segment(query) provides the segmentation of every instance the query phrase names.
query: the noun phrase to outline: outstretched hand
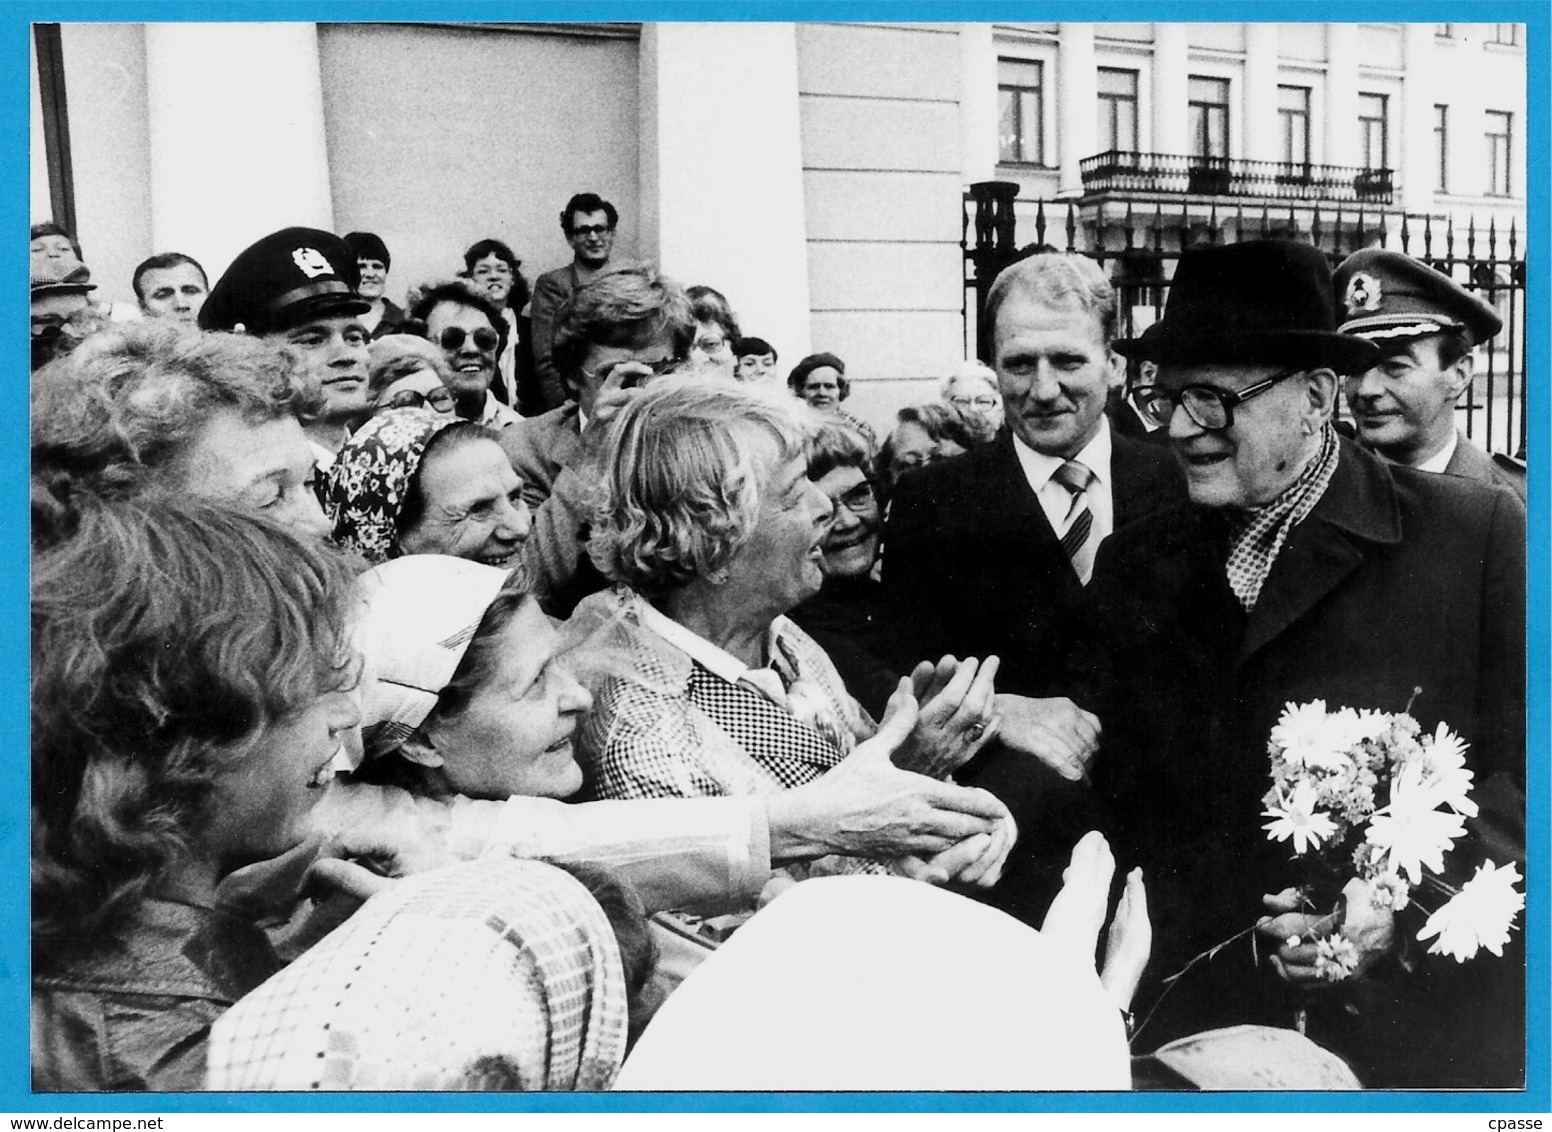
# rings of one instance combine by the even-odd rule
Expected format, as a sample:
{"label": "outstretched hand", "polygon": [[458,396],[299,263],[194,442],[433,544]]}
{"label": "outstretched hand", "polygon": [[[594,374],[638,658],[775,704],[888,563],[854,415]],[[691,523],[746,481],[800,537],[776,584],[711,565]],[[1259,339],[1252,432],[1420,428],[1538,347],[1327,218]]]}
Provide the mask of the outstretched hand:
{"label": "outstretched hand", "polygon": [[990,840],[983,853],[964,866],[975,876],[983,876],[994,867],[988,862],[980,869],[974,867],[1006,839],[1011,845],[1012,819],[1003,803],[986,791],[963,787],[900,769],[891,758],[916,726],[919,712],[908,681],[902,680],[889,702],[878,731],[825,776],[806,785],[771,795],[767,800],[774,860],[800,860],[834,853],[886,861],[909,856],[931,857],[982,833]]}
{"label": "outstretched hand", "polygon": [[923,660],[909,677],[915,699],[921,705],[917,722],[894,758],[900,767],[939,778],[965,764],[983,749],[999,732],[994,681],[1001,661],[993,655],[982,662],[970,657],[962,661],[947,655],[934,664]]}

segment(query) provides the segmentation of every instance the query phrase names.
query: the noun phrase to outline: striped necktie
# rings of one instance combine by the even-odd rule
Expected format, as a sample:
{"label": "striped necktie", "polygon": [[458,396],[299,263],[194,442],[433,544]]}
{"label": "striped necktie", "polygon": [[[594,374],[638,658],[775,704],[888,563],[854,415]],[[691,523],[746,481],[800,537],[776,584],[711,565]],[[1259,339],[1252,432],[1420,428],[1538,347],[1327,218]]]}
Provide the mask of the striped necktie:
{"label": "striped necktie", "polygon": [[1095,478],[1094,473],[1086,466],[1074,460],[1068,460],[1052,474],[1052,478],[1071,494],[1071,500],[1066,519],[1066,529],[1061,538],[1061,546],[1081,578],[1082,572],[1077,563],[1077,557],[1088,541],[1093,525],[1093,516],[1085,500],[1085,492]]}

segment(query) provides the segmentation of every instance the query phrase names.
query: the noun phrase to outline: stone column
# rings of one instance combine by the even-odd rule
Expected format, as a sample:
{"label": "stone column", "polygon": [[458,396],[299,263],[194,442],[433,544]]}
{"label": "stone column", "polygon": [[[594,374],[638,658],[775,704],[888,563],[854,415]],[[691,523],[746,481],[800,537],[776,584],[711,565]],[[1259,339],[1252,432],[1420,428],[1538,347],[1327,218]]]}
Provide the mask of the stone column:
{"label": "stone column", "polygon": [[[749,331],[781,344],[782,357],[795,360],[810,350],[809,290],[795,25],[788,23],[661,23],[643,24],[640,57],[641,175],[641,247],[668,275],[685,284],[708,283],[727,295]],[[737,139],[758,139],[764,155],[756,170],[738,156]]]}
{"label": "stone column", "polygon": [[1058,61],[1057,92],[1058,113],[1056,142],[1060,160],[1059,195],[1076,195],[1082,192],[1080,160],[1096,153],[1096,92],[1097,84],[1093,25],[1086,23],[1064,23],[1059,26],[1060,44]]}
{"label": "stone column", "polygon": [[1246,51],[1244,78],[1243,116],[1241,126],[1243,142],[1242,155],[1247,160],[1262,162],[1278,162],[1283,158],[1278,112],[1278,25],[1273,23],[1249,23],[1245,25]]}
{"label": "stone column", "polygon": [[991,23],[965,23],[959,25],[960,81],[961,178],[967,184],[994,179],[998,154],[997,58]]}
{"label": "stone column", "polygon": [[204,249],[205,266],[213,282],[236,254],[259,237],[288,225],[309,225],[332,230],[333,221],[316,25],[309,23],[235,24],[211,23],[153,23],[145,26],[150,150],[152,235],[156,249]]}
{"label": "stone column", "polygon": [[1188,47],[1189,25],[1177,23],[1154,23],[1153,105],[1153,152],[1182,155],[1189,151],[1187,108],[1189,64]]}

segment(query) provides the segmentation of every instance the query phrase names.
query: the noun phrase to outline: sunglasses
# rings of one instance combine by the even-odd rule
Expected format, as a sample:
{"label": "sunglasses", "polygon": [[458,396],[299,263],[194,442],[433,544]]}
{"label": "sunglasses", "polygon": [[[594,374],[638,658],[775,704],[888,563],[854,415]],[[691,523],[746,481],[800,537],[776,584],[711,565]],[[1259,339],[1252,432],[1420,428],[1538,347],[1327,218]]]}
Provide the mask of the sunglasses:
{"label": "sunglasses", "polygon": [[438,340],[444,351],[456,351],[462,347],[467,337],[472,337],[474,347],[483,352],[491,352],[497,349],[501,339],[494,330],[482,327],[473,331],[472,336],[461,327],[449,327],[442,331]]}
{"label": "sunglasses", "polygon": [[412,390],[402,390],[380,406],[378,410],[402,408],[420,408],[429,404],[433,409],[443,412],[450,410],[454,404],[453,392],[444,387],[439,387],[424,393]]}

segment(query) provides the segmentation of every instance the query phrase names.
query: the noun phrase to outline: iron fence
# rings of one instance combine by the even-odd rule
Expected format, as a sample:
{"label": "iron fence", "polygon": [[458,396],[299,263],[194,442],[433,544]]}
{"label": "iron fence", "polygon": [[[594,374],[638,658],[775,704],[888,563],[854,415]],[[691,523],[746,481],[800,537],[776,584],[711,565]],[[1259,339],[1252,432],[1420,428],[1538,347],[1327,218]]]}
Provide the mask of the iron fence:
{"label": "iron fence", "polygon": [[[1460,225],[1452,218],[1418,217],[1339,202],[1332,208],[1291,203],[1219,206],[1216,201],[1137,202],[1019,200],[1015,182],[989,182],[973,185],[965,195],[963,226],[966,350],[990,363],[992,345],[981,315],[992,280],[1005,266],[1038,250],[1082,252],[1107,267],[1118,298],[1118,333],[1133,337],[1161,316],[1176,262],[1184,248],[1266,237],[1296,238],[1324,250],[1333,264],[1365,246],[1395,247],[1444,273],[1494,306],[1503,320],[1503,331],[1475,349],[1473,379],[1456,412],[1464,433],[1486,449],[1524,456],[1528,394],[1525,333],[1526,273],[1521,232],[1513,219],[1502,229],[1494,218],[1483,227],[1473,218]],[[1019,244],[1019,226],[1033,226],[1033,240]]]}

